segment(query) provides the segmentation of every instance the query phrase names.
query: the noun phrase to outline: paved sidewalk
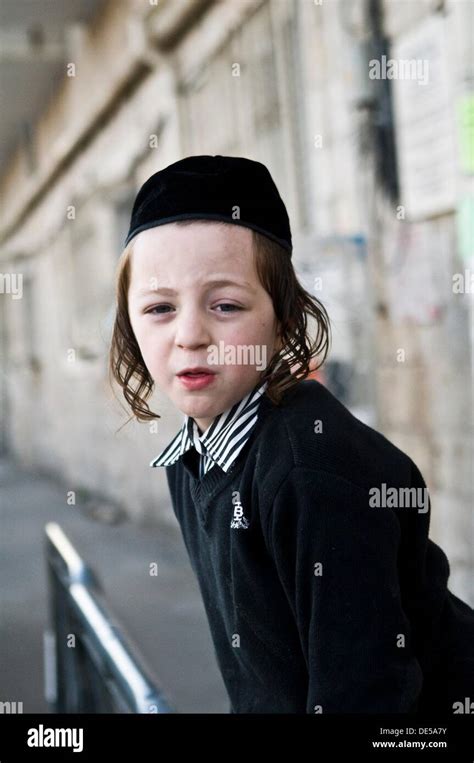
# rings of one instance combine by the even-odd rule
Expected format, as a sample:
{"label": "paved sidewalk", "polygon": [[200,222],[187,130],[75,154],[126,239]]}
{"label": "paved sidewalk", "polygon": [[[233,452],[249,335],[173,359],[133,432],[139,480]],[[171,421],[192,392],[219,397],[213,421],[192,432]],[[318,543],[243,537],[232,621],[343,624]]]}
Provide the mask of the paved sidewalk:
{"label": "paved sidewalk", "polygon": [[[178,712],[228,713],[229,701],[217,667],[207,622],[198,587],[178,527],[139,527],[128,521],[117,525],[105,524],[66,504],[67,488],[47,477],[24,471],[11,461],[0,460],[0,701],[23,702],[23,713],[49,711],[43,695],[43,632],[47,625],[47,585],[43,549],[44,525],[50,521],[57,522],[82,557],[97,573],[110,609],[158,679],[163,690]],[[149,576],[149,566],[154,561],[158,566],[158,576]]]}

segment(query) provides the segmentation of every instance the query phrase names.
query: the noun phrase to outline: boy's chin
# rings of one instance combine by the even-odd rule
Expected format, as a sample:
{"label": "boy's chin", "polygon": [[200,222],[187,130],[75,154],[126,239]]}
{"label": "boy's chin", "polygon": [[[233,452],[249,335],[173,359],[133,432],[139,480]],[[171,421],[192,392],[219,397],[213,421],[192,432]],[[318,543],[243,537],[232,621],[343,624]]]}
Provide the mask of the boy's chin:
{"label": "boy's chin", "polygon": [[186,396],[179,399],[171,398],[170,399],[174,406],[184,414],[188,415],[194,418],[201,418],[203,419],[216,417],[217,413],[218,405],[216,400],[208,400],[206,405],[202,400],[200,405],[197,400],[189,399],[192,395],[197,393],[191,393],[186,400]]}

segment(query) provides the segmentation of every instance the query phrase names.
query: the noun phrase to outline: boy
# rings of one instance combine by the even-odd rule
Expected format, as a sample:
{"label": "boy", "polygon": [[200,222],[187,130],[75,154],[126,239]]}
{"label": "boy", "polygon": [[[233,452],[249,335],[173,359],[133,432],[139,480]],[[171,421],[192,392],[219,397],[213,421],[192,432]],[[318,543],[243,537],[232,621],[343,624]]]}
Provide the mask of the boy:
{"label": "boy", "polygon": [[[156,384],[185,416],[182,428],[151,464],[165,467],[173,507],[203,598],[217,658],[231,702],[231,713],[455,712],[455,704],[474,694],[474,611],[448,590],[449,564],[444,552],[429,539],[429,503],[423,478],[413,461],[377,432],[357,420],[325,387],[307,378],[313,357],[325,357],[329,343],[329,323],[323,306],[299,284],[291,263],[292,239],[286,208],[266,167],[246,158],[195,155],[175,163],[148,178],[137,195],[118,275],[117,312],[111,351],[111,369],[138,420],[157,418],[145,402]],[[253,363],[235,362],[245,346],[270,360],[263,371]],[[315,319],[315,340],[308,334],[308,315]],[[236,352],[218,354],[220,347]]]}

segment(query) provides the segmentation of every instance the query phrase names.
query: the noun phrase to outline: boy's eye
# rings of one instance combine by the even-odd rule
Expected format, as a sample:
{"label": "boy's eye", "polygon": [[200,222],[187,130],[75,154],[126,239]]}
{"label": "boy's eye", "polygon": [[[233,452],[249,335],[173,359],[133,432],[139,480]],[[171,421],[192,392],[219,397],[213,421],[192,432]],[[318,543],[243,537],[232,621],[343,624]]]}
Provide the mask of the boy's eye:
{"label": "boy's eye", "polygon": [[158,305],[146,311],[146,314],[154,314],[155,311],[159,311],[159,313],[164,312],[160,309],[162,308],[166,308],[164,309],[171,307],[168,305]]}
{"label": "boy's eye", "polygon": [[[241,310],[242,308],[238,306],[231,303],[221,303],[215,307],[228,307],[233,309],[234,310]],[[229,312],[228,310],[224,310],[224,312]]]}

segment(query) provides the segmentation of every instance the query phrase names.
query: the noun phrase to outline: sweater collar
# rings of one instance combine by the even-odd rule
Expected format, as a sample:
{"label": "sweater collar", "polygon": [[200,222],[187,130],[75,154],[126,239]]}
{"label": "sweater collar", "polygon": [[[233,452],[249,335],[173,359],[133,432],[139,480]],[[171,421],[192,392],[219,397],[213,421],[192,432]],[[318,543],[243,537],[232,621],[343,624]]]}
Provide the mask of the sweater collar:
{"label": "sweater collar", "polygon": [[268,380],[262,384],[259,381],[247,395],[217,416],[204,433],[200,434],[195,420],[191,416],[185,415],[182,427],[171,441],[150,464],[150,466],[168,466],[174,463],[193,446],[199,454],[207,454],[225,473],[229,472],[235,460],[249,438],[258,417],[258,411],[263,394],[268,385]]}

